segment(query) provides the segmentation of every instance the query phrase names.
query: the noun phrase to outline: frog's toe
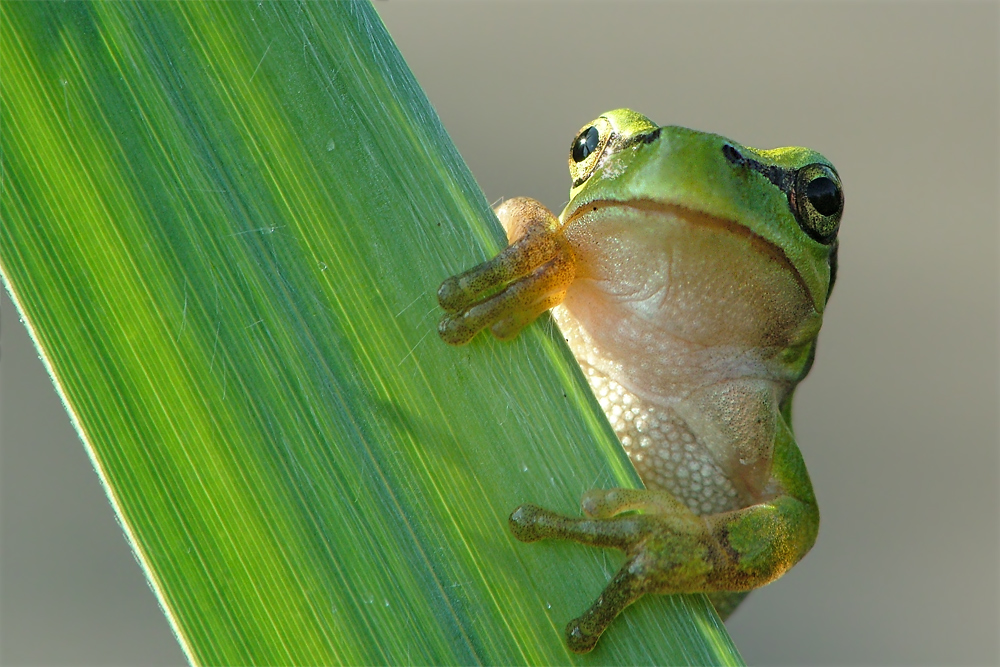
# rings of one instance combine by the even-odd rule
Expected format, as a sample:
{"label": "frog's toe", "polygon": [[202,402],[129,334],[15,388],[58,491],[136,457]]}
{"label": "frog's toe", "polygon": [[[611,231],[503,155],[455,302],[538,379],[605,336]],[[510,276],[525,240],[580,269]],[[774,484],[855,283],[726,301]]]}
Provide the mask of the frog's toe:
{"label": "frog's toe", "polygon": [[519,541],[530,542],[549,538],[564,539],[594,546],[615,548],[625,551],[642,538],[637,537],[645,534],[642,517],[637,515],[597,519],[568,517],[531,504],[526,504],[516,508],[509,518],[510,530]]}
{"label": "frog's toe", "polygon": [[491,332],[500,340],[508,340],[513,338],[526,326],[538,318],[541,314],[560,303],[564,297],[565,290],[557,294],[543,295],[534,303],[522,310],[515,311],[499,320],[490,327]]}
{"label": "frog's toe", "polygon": [[598,518],[609,518],[628,511],[642,511],[647,513],[683,517],[690,519],[696,518],[687,507],[668,492],[662,490],[613,488],[611,489],[593,489],[584,494],[581,500],[582,511],[588,516]]}
{"label": "frog's toe", "polygon": [[460,276],[451,276],[442,282],[437,293],[437,298],[440,306],[446,310],[451,311],[461,308],[466,299],[466,291],[462,286],[460,280]]}
{"label": "frog's toe", "polygon": [[508,520],[511,532],[519,541],[530,543],[545,538],[547,534],[545,526],[552,523],[546,515],[552,515],[549,511],[532,504],[523,504],[515,509],[511,514]]}
{"label": "frog's toe", "polygon": [[496,303],[498,296],[463,310],[445,315],[439,322],[438,331],[440,337],[447,343],[454,345],[461,345],[467,343],[481,330],[491,324],[496,317]]}
{"label": "frog's toe", "polygon": [[645,579],[640,572],[642,568],[637,566],[637,560],[642,557],[634,557],[626,561],[598,598],[585,613],[570,622],[566,628],[566,637],[568,648],[577,653],[586,653],[593,649],[602,634],[619,613],[643,595],[646,591]]}
{"label": "frog's toe", "polygon": [[599,518],[608,518],[627,511],[636,509],[642,506],[641,500],[643,491],[623,488],[614,488],[610,489],[593,489],[585,493],[581,500],[581,508],[588,517]]}

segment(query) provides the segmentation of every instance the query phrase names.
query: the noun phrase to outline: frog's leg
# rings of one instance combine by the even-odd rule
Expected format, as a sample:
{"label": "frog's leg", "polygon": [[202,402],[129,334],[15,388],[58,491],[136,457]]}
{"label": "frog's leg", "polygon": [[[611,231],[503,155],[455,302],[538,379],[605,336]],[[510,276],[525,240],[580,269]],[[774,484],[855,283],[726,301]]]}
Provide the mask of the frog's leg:
{"label": "frog's leg", "polygon": [[495,257],[459,275],[446,279],[438,290],[438,301],[446,313],[439,325],[439,334],[445,342],[458,345],[468,342],[480,330],[488,327],[499,339],[510,339],[542,313],[560,303],[575,275],[575,256],[561,231],[558,219],[539,202],[526,198],[515,198],[504,202],[494,210],[507,231],[510,245]]}
{"label": "frog's leg", "polygon": [[531,505],[523,505],[513,512],[509,520],[514,537],[527,542],[548,538],[568,539],[594,546],[618,548],[627,554],[625,562],[595,602],[583,615],[569,623],[566,630],[568,647],[577,652],[589,652],[618,613],[645,593],[744,592],[773,581],[796,563],[812,547],[818,528],[818,511],[803,461],[785,418],[781,418],[777,429],[770,487],[777,490],[773,495],[750,507],[699,517],[665,490],[614,489],[588,492],[583,499],[584,518],[571,518]]}

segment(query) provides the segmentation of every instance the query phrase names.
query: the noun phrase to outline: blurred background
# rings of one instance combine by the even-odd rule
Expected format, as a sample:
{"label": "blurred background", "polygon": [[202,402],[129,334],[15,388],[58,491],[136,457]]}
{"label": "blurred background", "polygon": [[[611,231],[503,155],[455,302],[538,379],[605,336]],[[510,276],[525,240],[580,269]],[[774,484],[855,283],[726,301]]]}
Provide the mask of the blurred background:
{"label": "blurred background", "polygon": [[[569,189],[565,158],[576,129],[607,110],[628,105],[657,121],[716,132],[757,148],[799,144],[821,151],[838,167],[848,201],[841,231],[840,269],[812,373],[796,393],[795,429],[820,502],[822,525],[815,549],[783,579],[753,594],[727,625],[749,664],[844,665],[976,665],[1000,663],[1000,407],[998,343],[1000,207],[1000,5],[993,3],[668,2],[481,3],[381,2],[377,9],[490,201],[525,194],[561,211]],[[7,295],[3,294],[0,370],[0,661],[4,664],[180,664],[185,660],[133,558],[91,465]]]}

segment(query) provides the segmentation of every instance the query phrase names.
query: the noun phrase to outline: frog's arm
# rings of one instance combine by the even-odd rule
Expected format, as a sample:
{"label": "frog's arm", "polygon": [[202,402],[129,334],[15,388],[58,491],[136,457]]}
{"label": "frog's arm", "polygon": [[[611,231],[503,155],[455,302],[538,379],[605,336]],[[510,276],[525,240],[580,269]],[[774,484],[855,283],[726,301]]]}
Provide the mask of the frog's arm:
{"label": "frog's arm", "polygon": [[446,313],[439,325],[439,334],[445,342],[455,345],[465,344],[479,331],[488,327],[496,337],[502,340],[510,339],[544,312],[561,303],[576,274],[573,251],[561,232],[559,220],[542,204],[529,198],[519,197],[506,200],[494,209],[506,231],[510,244],[495,257],[463,273],[444,280],[438,292],[438,301]]}
{"label": "frog's arm", "polygon": [[568,539],[595,546],[618,548],[626,553],[626,561],[589,610],[566,626],[568,646],[576,652],[590,651],[611,621],[627,606],[646,593],[743,592],[771,582],[793,566],[813,546],[818,530],[818,510],[806,469],[788,424],[790,407],[785,409],[778,420],[772,468],[773,496],[748,508],[699,517],[666,491],[616,489],[587,492],[582,502],[585,518],[571,518],[531,505],[521,505],[510,517],[511,528],[517,538],[527,542],[548,538]]}

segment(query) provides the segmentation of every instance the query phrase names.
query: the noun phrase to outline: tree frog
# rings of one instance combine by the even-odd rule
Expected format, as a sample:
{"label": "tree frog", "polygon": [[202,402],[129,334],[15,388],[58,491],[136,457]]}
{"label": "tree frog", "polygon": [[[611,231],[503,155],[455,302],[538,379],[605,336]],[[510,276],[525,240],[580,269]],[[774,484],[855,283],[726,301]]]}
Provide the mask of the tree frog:
{"label": "tree frog", "polygon": [[507,200],[495,209],[511,244],[496,257],[444,282],[437,295],[445,312],[438,331],[445,342],[460,346],[487,327],[500,339],[509,339],[549,308],[646,488],[593,490],[582,497],[583,517],[569,517],[525,503],[508,518],[513,535],[524,542],[553,537],[623,550],[627,560],[591,607],[566,627],[568,646],[577,653],[591,650],[612,619],[643,594],[707,592],[724,619],[750,590],[775,580],[808,553],[817,536],[819,513],[811,484],[791,428],[792,394],[813,363],[817,337],[837,268],[837,235],[844,204],[840,178],[829,160],[807,148],[753,149],[717,135],[674,126],[659,126],[634,111],[619,108],[584,126],[572,141],[569,162],[572,184],[569,203],[558,218],[538,202],[524,197]]}

